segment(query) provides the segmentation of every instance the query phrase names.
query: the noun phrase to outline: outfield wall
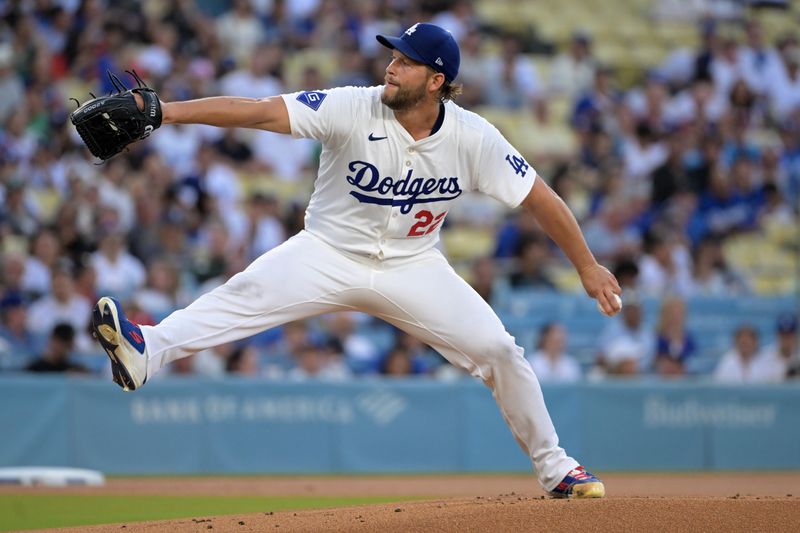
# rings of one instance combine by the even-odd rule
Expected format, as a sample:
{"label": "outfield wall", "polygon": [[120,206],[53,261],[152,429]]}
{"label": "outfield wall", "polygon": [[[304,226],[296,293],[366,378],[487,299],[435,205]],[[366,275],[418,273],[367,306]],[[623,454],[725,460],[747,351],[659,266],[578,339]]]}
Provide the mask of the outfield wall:
{"label": "outfield wall", "polygon": [[[297,473],[471,471],[527,471],[531,466],[505,426],[488,390],[474,382],[391,381],[369,380],[343,384],[281,384],[242,380],[166,380],[154,382],[139,392],[124,395],[111,383],[76,378],[0,377],[0,466],[46,465],[90,468],[109,473],[159,474],[166,473]],[[564,446],[580,461],[598,470],[800,469],[800,384],[763,387],[727,387],[688,383],[633,382],[544,387],[545,397]]]}

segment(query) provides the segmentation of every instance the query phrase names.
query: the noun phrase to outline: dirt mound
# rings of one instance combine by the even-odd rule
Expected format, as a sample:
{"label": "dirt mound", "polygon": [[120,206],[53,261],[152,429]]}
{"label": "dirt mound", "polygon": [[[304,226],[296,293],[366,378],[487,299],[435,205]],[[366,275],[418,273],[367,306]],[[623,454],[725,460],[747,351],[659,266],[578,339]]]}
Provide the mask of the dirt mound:
{"label": "dirt mound", "polygon": [[404,533],[414,531],[444,533],[456,532],[587,531],[674,532],[697,531],[717,532],[748,531],[797,531],[800,526],[800,497],[729,497],[725,498],[625,497],[578,501],[545,499],[507,494],[495,497],[481,497],[387,504],[307,511],[251,514],[238,516],[204,517],[180,520],[120,524],[57,530],[61,532],[171,532],[248,532],[252,531],[349,533],[360,532]]}
{"label": "dirt mound", "polygon": [[531,475],[455,475],[324,477],[305,476],[112,479],[106,487],[36,488],[0,487],[0,494],[12,492],[40,492],[112,494],[266,496],[377,496],[421,498],[420,501],[301,511],[271,512],[244,515],[206,516],[167,521],[141,522],[52,530],[46,531],[73,532],[157,533],[274,531],[279,532],[421,532],[622,531],[639,532],[732,531],[800,531],[800,472],[754,472],[750,473],[672,473],[600,474],[606,485],[608,497],[600,500],[554,500],[545,498]]}

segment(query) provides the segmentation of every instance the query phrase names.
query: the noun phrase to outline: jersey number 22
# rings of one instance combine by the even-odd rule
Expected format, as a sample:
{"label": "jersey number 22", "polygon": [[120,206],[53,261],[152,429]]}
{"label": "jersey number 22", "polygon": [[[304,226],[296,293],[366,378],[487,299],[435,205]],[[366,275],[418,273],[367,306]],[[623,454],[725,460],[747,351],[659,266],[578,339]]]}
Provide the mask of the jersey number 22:
{"label": "jersey number 22", "polygon": [[407,236],[412,237],[423,236],[431,233],[439,226],[448,211],[446,211],[434,216],[430,211],[422,210],[414,215],[414,218],[418,220],[411,228]]}

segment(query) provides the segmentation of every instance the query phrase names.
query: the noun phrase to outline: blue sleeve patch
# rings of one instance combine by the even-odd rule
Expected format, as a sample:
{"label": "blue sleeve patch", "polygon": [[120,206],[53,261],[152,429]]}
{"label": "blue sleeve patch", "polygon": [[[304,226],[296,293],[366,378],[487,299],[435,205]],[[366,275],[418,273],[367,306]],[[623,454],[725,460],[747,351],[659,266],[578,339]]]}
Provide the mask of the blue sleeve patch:
{"label": "blue sleeve patch", "polygon": [[302,93],[298,95],[296,99],[313,110],[317,111],[326,97],[327,96],[325,93],[318,91],[308,91]]}

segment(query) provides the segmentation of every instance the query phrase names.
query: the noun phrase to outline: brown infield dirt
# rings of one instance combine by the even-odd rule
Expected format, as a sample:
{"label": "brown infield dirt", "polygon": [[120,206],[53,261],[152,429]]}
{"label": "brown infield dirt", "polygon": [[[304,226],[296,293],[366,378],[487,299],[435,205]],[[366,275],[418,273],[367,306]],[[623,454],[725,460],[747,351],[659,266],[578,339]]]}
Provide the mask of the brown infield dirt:
{"label": "brown infield dirt", "polygon": [[62,532],[235,532],[267,531],[282,532],[512,532],[536,531],[715,532],[749,531],[800,532],[800,472],[776,472],[772,473],[746,473],[606,474],[601,476],[606,484],[607,498],[592,500],[558,500],[546,498],[531,475],[448,475],[341,477],[166,478],[113,479],[101,488],[79,487],[65,489],[31,488],[0,488],[0,495],[13,491],[103,494],[290,496],[389,496],[421,498],[415,501],[316,510],[269,512],[242,515],[208,516],[165,521],[143,522],[48,530]]}

